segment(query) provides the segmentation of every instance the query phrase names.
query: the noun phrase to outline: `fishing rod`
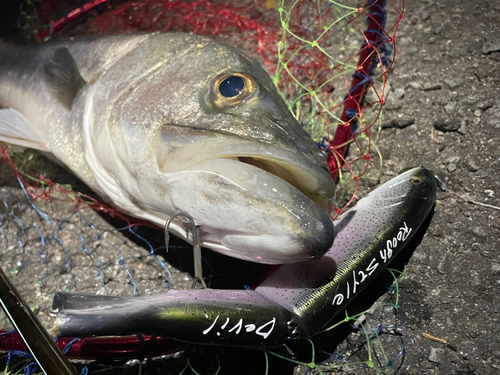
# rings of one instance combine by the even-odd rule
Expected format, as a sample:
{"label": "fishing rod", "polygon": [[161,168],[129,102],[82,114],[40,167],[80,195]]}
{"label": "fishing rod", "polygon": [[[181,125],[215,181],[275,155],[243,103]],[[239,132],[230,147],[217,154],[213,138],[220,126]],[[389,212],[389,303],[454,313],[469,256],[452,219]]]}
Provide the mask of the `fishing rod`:
{"label": "fishing rod", "polygon": [[3,270],[0,267],[0,304],[15,328],[22,338],[31,353],[44,373],[48,375],[58,374],[59,375],[77,375],[78,373],[71,364],[64,356],[41,323],[36,317],[31,309],[22,298]]}

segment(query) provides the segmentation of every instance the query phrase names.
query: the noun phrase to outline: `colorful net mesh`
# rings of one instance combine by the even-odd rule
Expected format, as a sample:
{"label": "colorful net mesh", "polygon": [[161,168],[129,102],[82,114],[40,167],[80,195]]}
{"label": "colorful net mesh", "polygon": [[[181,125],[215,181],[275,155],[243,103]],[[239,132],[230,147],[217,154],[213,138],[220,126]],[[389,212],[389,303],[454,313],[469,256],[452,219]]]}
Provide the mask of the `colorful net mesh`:
{"label": "colorful net mesh", "polygon": [[[217,1],[143,0],[127,2],[96,0],[88,2],[75,0],[37,2],[25,0],[19,23],[20,29],[40,41],[67,35],[106,34],[142,31],[180,31],[207,35],[241,48],[265,66],[291,110],[327,156],[332,175],[338,179],[337,214],[352,202],[363,175],[367,172],[377,173],[375,166],[368,169],[370,159],[374,157],[372,141],[381,112],[386,86],[386,74],[393,62],[395,36],[404,5],[396,1],[368,0],[359,3],[317,0],[275,1]],[[51,319],[48,313],[53,293],[62,290],[70,291],[114,293],[115,289],[130,295],[146,295],[173,287],[184,288],[191,286],[190,267],[184,267],[187,271],[177,271],[156,254],[165,250],[161,232],[146,236],[143,228],[149,225],[124,216],[88,195],[78,192],[78,183],[61,184],[60,171],[39,176],[41,157],[31,151],[20,152],[16,148],[3,145],[0,150],[3,160],[1,167],[8,182],[0,191],[3,206],[0,212],[0,243],[7,253],[1,255],[2,264],[41,319],[49,326]],[[353,364],[389,372],[404,346],[404,322],[399,314],[396,320],[387,310],[397,308],[393,291],[385,302],[370,313],[379,324],[362,321],[358,315],[346,318],[348,325],[356,322],[359,333],[354,341],[344,343],[323,365],[322,370],[347,369]],[[81,343],[67,347],[73,357],[94,357],[82,354],[82,347],[117,347],[117,342]],[[0,348],[4,350],[18,349],[14,335],[2,335],[0,339]],[[139,338],[129,338],[131,349],[122,350],[133,359]],[[396,344],[380,341],[383,333],[396,338]],[[369,344],[375,341],[380,342],[376,349]],[[213,277],[227,277],[214,271]],[[160,355],[161,351],[151,351],[150,355]],[[5,318],[2,327],[9,327]],[[168,346],[163,353],[173,350]],[[376,350],[378,362],[373,359]],[[69,342],[61,342],[62,348]]]}

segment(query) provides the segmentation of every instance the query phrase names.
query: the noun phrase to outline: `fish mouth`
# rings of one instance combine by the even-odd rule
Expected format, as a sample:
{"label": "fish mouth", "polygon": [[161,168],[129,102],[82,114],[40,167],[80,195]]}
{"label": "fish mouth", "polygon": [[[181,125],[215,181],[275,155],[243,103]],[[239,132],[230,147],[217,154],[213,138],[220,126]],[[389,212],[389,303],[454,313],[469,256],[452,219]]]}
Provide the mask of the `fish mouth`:
{"label": "fish mouth", "polygon": [[[261,171],[276,176],[304,194],[330,215],[333,211],[335,192],[334,183],[323,155],[318,149],[316,155],[312,152],[308,155],[304,155],[297,151],[265,144],[258,144],[241,140],[235,142],[233,138],[224,137],[220,140],[208,141],[194,137],[190,145],[184,145],[176,150],[157,154],[156,158],[159,168],[163,172],[172,173],[199,168],[203,165],[216,165],[218,160],[225,159],[236,161],[244,165],[252,166]],[[217,173],[225,174],[218,168]],[[235,164],[229,168],[238,168]],[[170,160],[176,160],[176,163],[171,163]]]}
{"label": "fish mouth", "polygon": [[[267,159],[259,157],[241,156],[232,159],[255,167],[282,179],[295,188],[300,191],[324,210],[330,214],[333,208],[334,194],[334,189],[326,184],[320,182],[318,177],[304,169],[296,167],[291,167],[282,161],[274,159]],[[328,180],[324,176],[321,180]]]}
{"label": "fish mouth", "polygon": [[[248,156],[234,156],[204,160],[188,169],[182,183],[186,185],[203,187],[200,200],[204,202],[193,206],[195,219],[199,224],[202,244],[221,253],[242,259],[270,264],[281,264],[311,259],[320,257],[330,248],[335,236],[335,231],[329,211],[333,203],[333,181],[330,174],[326,171],[322,173],[317,170],[309,171],[300,165],[289,165],[288,161],[271,158]],[[186,179],[192,179],[194,183],[189,183]]]}
{"label": "fish mouth", "polygon": [[[223,124],[214,129],[199,128],[196,124],[182,125],[171,122],[161,124],[161,136],[156,139],[155,156],[159,171],[169,173],[175,173],[198,168],[209,167],[210,161],[216,164],[219,159],[230,159],[245,165],[252,166],[261,171],[274,175],[298,190],[329,214],[333,213],[335,197],[335,187],[333,179],[326,162],[325,154],[317,148],[311,140],[302,141],[301,134],[288,133],[278,124],[271,122],[282,130],[287,137],[284,136],[269,140],[266,138],[256,139],[256,129],[239,120],[237,124],[231,124],[230,128]],[[220,169],[215,173],[226,174]]]}
{"label": "fish mouth", "polygon": [[[185,147],[165,156],[158,154],[157,162],[161,170],[165,173],[166,188],[169,192],[169,201],[175,211],[190,213],[200,229],[201,241],[204,246],[224,254],[246,260],[270,264],[280,264],[320,257],[330,248],[335,236],[335,231],[331,217],[334,201],[334,181],[319,153],[310,155],[270,145],[240,142],[208,142],[201,144],[193,141],[192,147]],[[181,228],[175,233],[184,236],[186,230]]]}

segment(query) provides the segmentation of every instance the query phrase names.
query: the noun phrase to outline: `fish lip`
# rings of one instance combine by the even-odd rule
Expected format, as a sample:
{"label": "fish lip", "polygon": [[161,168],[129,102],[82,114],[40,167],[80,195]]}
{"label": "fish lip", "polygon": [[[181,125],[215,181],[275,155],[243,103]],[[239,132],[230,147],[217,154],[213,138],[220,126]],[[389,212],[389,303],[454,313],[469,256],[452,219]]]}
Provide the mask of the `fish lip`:
{"label": "fish lip", "polygon": [[[322,178],[321,170],[311,170],[306,168],[302,165],[299,165],[299,168],[293,168],[297,165],[290,166],[285,160],[279,158],[257,155],[240,155],[236,157],[238,162],[251,165],[259,169],[264,172],[272,174],[280,178],[291,185],[295,188],[300,191],[324,210],[330,213],[333,207],[334,189],[328,189],[329,187]],[[309,184],[316,179],[317,184]],[[333,187],[333,179],[332,184]]]}
{"label": "fish lip", "polygon": [[[329,214],[333,214],[333,209],[335,197],[335,186],[325,161],[321,164],[319,160],[321,152],[318,148],[318,160],[314,160],[312,156],[303,154],[272,145],[251,141],[239,140],[235,141],[235,136],[228,139],[224,139],[213,144],[203,142],[195,148],[185,147],[173,153],[168,154],[164,161],[157,159],[159,169],[164,172],[175,172],[194,168],[199,164],[207,160],[228,159],[235,160],[243,164],[250,164],[264,172],[273,174],[293,186],[304,194]],[[287,172],[294,177],[296,183],[292,183],[281,175],[262,168],[259,163],[272,167],[273,165],[283,172]],[[168,163],[167,158],[179,160],[179,163]]]}

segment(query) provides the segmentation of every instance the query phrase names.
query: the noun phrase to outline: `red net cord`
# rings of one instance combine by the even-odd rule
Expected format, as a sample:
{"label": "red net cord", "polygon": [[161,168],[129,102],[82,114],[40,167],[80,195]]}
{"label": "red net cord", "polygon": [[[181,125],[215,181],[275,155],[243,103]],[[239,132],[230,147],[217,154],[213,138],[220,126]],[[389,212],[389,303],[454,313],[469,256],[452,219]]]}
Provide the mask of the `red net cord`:
{"label": "red net cord", "polygon": [[[150,358],[174,353],[185,349],[189,345],[162,338],[157,338],[149,336],[126,336],[122,337],[71,338],[62,337],[57,339],[56,343],[59,348],[68,358],[75,359],[95,359],[104,357],[115,360],[124,360],[132,358]],[[28,352],[28,349],[20,335],[16,332],[10,332],[0,331],[0,346],[3,351],[9,351],[18,350]]]}
{"label": "red net cord", "polygon": [[[361,114],[362,110],[360,104],[367,89],[373,82],[370,81],[370,68],[374,59],[378,57],[377,52],[378,47],[386,37],[383,25],[383,13],[379,10],[384,7],[385,0],[374,0],[370,6],[367,14],[368,18],[368,25],[367,29],[364,33],[365,44],[360,53],[358,62],[357,73],[353,77],[350,88],[344,103],[343,111],[341,117],[342,124],[337,127],[333,140],[330,145],[331,152],[328,155],[327,161],[334,180],[337,179],[339,170],[345,163],[345,157],[349,140],[353,137],[353,126],[352,121]],[[366,154],[364,158],[370,158]]]}

